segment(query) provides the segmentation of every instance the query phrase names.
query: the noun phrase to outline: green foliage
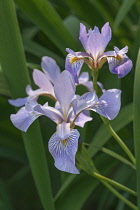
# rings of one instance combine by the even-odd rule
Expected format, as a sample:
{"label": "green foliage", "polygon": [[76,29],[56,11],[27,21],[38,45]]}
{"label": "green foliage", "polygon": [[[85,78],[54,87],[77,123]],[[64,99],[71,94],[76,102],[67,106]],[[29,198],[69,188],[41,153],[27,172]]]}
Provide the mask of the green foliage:
{"label": "green foliage", "polygon": [[[77,152],[77,162],[82,169],[80,175],[72,175],[61,172],[55,169],[52,158],[48,152],[47,143],[54,130],[54,125],[48,119],[40,118],[41,132],[38,122],[33,124],[27,133],[21,134],[11,123],[9,118],[11,114],[15,112],[14,108],[7,103],[9,98],[25,97],[25,85],[32,83],[32,69],[40,66],[41,57],[46,55],[54,58],[60,66],[62,71],[64,67],[66,53],[65,48],[68,47],[77,51],[82,48],[78,39],[79,33],[79,23],[82,22],[93,29],[94,25],[101,27],[105,22],[109,22],[113,30],[113,36],[112,41],[108,46],[108,50],[112,50],[113,46],[117,46],[121,48],[128,44],[129,50],[128,56],[133,60],[134,68],[125,78],[118,80],[117,76],[110,74],[106,65],[100,70],[99,80],[103,82],[106,89],[111,88],[120,88],[122,91],[122,107],[118,117],[110,123],[114,129],[124,141],[133,154],[134,153],[132,124],[134,119],[134,137],[137,162],[137,176],[140,176],[139,150],[140,146],[139,125],[140,114],[139,113],[139,78],[140,54],[137,58],[138,49],[140,45],[140,22],[139,1],[133,0],[126,0],[122,1],[118,0],[109,1],[105,0],[79,0],[75,1],[71,0],[49,0],[14,0],[1,0],[0,3],[0,69],[0,174],[0,209],[5,210],[14,210],[14,209],[27,210],[52,209],[61,210],[69,209],[80,210],[94,209],[103,210],[105,205],[107,210],[127,210],[132,209],[119,199],[102,185],[99,179],[89,175],[94,167],[92,159],[102,175],[110,178],[135,191],[136,191],[136,178],[135,169],[128,160],[122,149],[117,144],[99,118],[95,112],[93,115],[94,120],[86,124],[85,129],[79,129],[83,142],[87,143],[86,145],[89,156],[87,162],[90,162],[90,169],[83,159],[85,154]],[[136,205],[136,197],[114,187],[116,194]],[[83,90],[82,87],[78,87],[76,92],[80,94]],[[134,85],[134,74],[137,59],[135,86]],[[137,187],[139,196],[140,183],[138,177]],[[133,102],[133,85],[134,87],[134,103]],[[140,199],[138,199],[138,204],[140,207]],[[84,66],[83,70],[88,68]],[[133,104],[134,106],[134,115],[133,112]],[[86,170],[89,174],[85,173]]]}

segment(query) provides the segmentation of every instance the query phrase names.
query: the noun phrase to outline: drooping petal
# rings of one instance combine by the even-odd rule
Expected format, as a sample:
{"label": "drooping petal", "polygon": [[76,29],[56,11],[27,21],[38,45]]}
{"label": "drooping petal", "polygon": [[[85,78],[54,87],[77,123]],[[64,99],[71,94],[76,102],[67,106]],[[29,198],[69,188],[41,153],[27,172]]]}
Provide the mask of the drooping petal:
{"label": "drooping petal", "polygon": [[63,112],[63,113],[66,118],[69,108],[70,104],[74,96],[75,92],[75,85],[74,80],[71,74],[66,70],[62,72],[58,77],[55,82],[54,86],[54,90],[56,97],[59,102]]}
{"label": "drooping petal", "polygon": [[75,129],[74,129],[70,131],[69,137],[65,139],[60,139],[62,138],[58,137],[57,133],[54,133],[50,139],[48,144],[49,150],[49,151],[53,157],[55,162],[55,167],[60,170],[63,171],[75,174],[79,174],[79,172],[75,165],[75,157],[78,147],[78,140],[80,135],[78,131]]}
{"label": "drooping petal", "polygon": [[28,101],[28,97],[26,97],[24,98],[10,99],[8,101],[10,104],[17,107],[24,106],[27,101]]}
{"label": "drooping petal", "polygon": [[45,92],[54,96],[54,90],[53,86],[46,75],[42,72],[39,70],[35,69],[33,72],[33,77],[35,84],[41,88],[42,90],[47,91]]}
{"label": "drooping petal", "polygon": [[54,83],[56,79],[60,74],[60,72],[61,72],[59,67],[56,63],[56,61],[52,58],[47,56],[43,56],[45,57],[42,57],[41,66],[44,72],[53,84],[54,84]]}
{"label": "drooping petal", "polygon": [[94,111],[105,117],[110,120],[112,120],[118,115],[120,108],[121,104],[121,100],[120,98],[121,94],[121,90],[115,89],[111,89],[109,90],[108,90],[101,96],[99,100],[94,107],[89,109],[90,110]]}
{"label": "drooping petal", "polygon": [[119,75],[118,76],[118,78],[121,78],[127,75],[131,70],[133,66],[132,62],[125,54],[125,56],[109,57],[107,58],[109,65],[109,69],[111,73]]}
{"label": "drooping petal", "polygon": [[42,106],[43,105],[39,105],[39,104],[34,107],[34,111],[36,111],[41,114],[44,115],[49,118],[57,124],[62,122],[63,121],[63,117],[61,113],[56,109],[53,107],[48,106],[47,103],[46,104]]}
{"label": "drooping petal", "polygon": [[21,108],[20,108],[18,112],[15,114],[11,114],[10,118],[14,126],[20,130],[26,132],[30,125],[40,116],[42,115],[38,113],[32,110],[33,111],[27,111],[25,107],[25,106]]}
{"label": "drooping petal", "polygon": [[72,101],[73,108],[74,112],[76,115],[82,111],[89,108],[90,107],[95,105],[98,100],[98,98],[95,92],[88,92],[82,95],[83,96],[78,97]]}
{"label": "drooping petal", "polygon": [[[84,127],[85,123],[92,120],[93,118],[85,114],[83,113],[85,112],[81,112],[79,116],[76,118],[75,125],[76,125],[80,127]],[[88,111],[87,109],[86,111]]]}
{"label": "drooping petal", "polygon": [[82,67],[84,62],[84,58],[82,57],[75,57],[74,55],[70,54],[69,53],[66,57],[65,64],[65,69],[69,71],[72,75],[74,77],[75,83],[78,83],[78,75]]}

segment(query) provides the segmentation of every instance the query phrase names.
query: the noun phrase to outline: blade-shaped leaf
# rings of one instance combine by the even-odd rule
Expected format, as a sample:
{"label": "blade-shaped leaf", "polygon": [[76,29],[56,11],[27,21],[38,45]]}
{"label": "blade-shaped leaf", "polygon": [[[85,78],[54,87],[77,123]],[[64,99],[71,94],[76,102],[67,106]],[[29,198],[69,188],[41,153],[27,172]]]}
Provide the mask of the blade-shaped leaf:
{"label": "blade-shaped leaf", "polygon": [[[0,24],[1,28],[0,39],[0,60],[3,71],[13,98],[20,97],[24,96],[25,87],[29,82],[30,84],[28,72],[26,68],[25,56],[23,50],[19,29],[18,25],[15,11],[14,4],[12,0],[1,0],[0,3],[1,12],[0,13]],[[31,127],[27,133],[22,133],[27,154],[35,183],[44,209],[47,210],[53,210],[54,208],[53,200],[52,196],[50,180],[47,164],[45,151],[38,122],[36,122]]]}
{"label": "blade-shaped leaf", "polygon": [[134,138],[135,148],[136,162],[137,178],[137,184],[138,200],[138,208],[140,208],[140,177],[140,146],[140,87],[139,83],[140,77],[140,49],[137,57],[136,70],[135,74],[134,91]]}
{"label": "blade-shaped leaf", "polygon": [[66,54],[65,49],[66,47],[71,46],[73,50],[74,49],[75,49],[77,45],[73,38],[64,25],[59,15],[58,14],[49,2],[48,0],[33,0],[27,1],[19,0],[15,0],[15,1],[19,6],[31,19],[46,35],[58,48],[64,55]]}

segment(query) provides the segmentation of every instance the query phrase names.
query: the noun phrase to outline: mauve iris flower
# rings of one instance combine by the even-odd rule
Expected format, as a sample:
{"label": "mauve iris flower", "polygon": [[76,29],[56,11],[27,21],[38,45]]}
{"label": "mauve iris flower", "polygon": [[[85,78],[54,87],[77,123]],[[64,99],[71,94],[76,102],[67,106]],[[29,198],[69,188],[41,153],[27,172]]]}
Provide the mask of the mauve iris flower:
{"label": "mauve iris flower", "polygon": [[[78,174],[79,172],[75,165],[75,157],[78,147],[78,142],[80,135],[77,129],[74,129],[76,125],[83,127],[86,122],[93,119],[85,113],[90,110],[91,110],[96,112],[100,114],[110,120],[114,119],[117,115],[119,111],[120,107],[120,97],[121,91],[116,89],[109,90],[104,93],[98,100],[98,98],[95,92],[88,92],[81,96],[75,95],[76,86],[72,75],[66,70],[65,70],[55,79],[54,84],[54,96],[57,101],[55,108],[50,106],[46,102],[43,106],[39,104],[34,100],[30,100],[26,102],[24,107],[20,108],[16,114],[12,114],[10,118],[13,124],[19,129],[26,132],[30,125],[40,116],[44,115],[49,118],[56,123],[56,132],[53,134],[48,143],[49,150],[54,159],[56,168],[60,169],[59,170],[75,174]],[[40,75],[42,74],[38,75],[38,79],[40,82]]]}
{"label": "mauve iris flower", "polygon": [[65,50],[69,53],[66,58],[65,68],[71,72],[75,79],[75,82],[78,83],[78,80],[77,73],[81,68],[84,62],[88,64],[88,65],[92,70],[96,69],[96,70],[100,69],[107,60],[109,65],[109,69],[113,74],[117,74],[119,78],[124,77],[132,68],[132,62],[126,55],[128,48],[127,46],[121,50],[120,50],[116,47],[114,47],[114,51],[111,51],[105,52],[106,47],[111,39],[112,35],[111,33],[111,29],[108,22],[102,28],[100,33],[99,28],[95,26],[93,30],[89,29],[87,33],[86,28],[81,22],[80,27],[80,34],[79,38],[86,52],[75,52],[72,50],[68,48]]}

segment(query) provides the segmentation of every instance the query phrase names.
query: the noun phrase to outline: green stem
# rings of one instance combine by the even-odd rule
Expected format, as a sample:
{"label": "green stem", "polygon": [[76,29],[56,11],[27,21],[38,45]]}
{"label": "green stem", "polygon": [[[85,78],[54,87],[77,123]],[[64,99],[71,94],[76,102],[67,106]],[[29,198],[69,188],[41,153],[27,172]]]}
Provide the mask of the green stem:
{"label": "green stem", "polygon": [[100,180],[100,181],[104,180],[102,181],[106,181],[112,185],[118,188],[131,194],[135,196],[137,196],[137,193],[129,188],[115,181],[110,179],[95,172],[93,172],[93,176],[94,176]]}
{"label": "green stem", "polygon": [[[100,116],[102,120],[106,126],[108,130],[118,143],[124,151],[128,156],[134,165],[136,165],[136,160],[132,153],[131,152],[121,139],[114,130],[109,123],[109,120],[105,118],[102,116]],[[93,87],[96,92],[96,93],[99,98],[99,89],[97,83],[98,75],[98,71],[96,70],[92,70],[93,80]]]}
{"label": "green stem", "polygon": [[138,210],[137,206],[133,204],[133,203],[128,200],[123,196],[109,184],[107,182],[103,181],[101,181],[106,187],[107,189],[111,191],[115,196],[116,194],[116,198],[117,197],[125,203],[131,208],[135,210]]}
{"label": "green stem", "polygon": [[105,153],[117,159],[126,164],[130,166],[135,170],[136,170],[136,167],[133,165],[134,164],[122,156],[116,153],[117,152],[113,152],[113,151],[108,149],[104,147],[102,147],[101,150]]}
{"label": "green stem", "polygon": [[109,190],[117,197],[125,203],[130,207],[133,209],[138,210],[138,209],[135,205],[120,194],[117,190],[113,188],[110,184],[114,185],[120,189],[121,189],[134,195],[136,195],[136,193],[132,190],[114,181],[100,175],[99,171],[96,168],[91,158],[89,157],[88,152],[84,146],[83,145],[81,152],[78,152],[77,155],[77,159],[79,163],[79,165],[84,171],[90,175],[95,177],[99,179],[104,186]]}
{"label": "green stem", "polygon": [[[136,165],[136,160],[132,153],[131,152],[121,139],[114,130],[109,123],[110,122],[103,117],[101,115],[101,118],[106,126],[108,130],[112,135],[114,138],[118,143],[124,151],[128,156],[130,160],[131,160],[134,165]],[[108,123],[106,122],[108,121]]]}

